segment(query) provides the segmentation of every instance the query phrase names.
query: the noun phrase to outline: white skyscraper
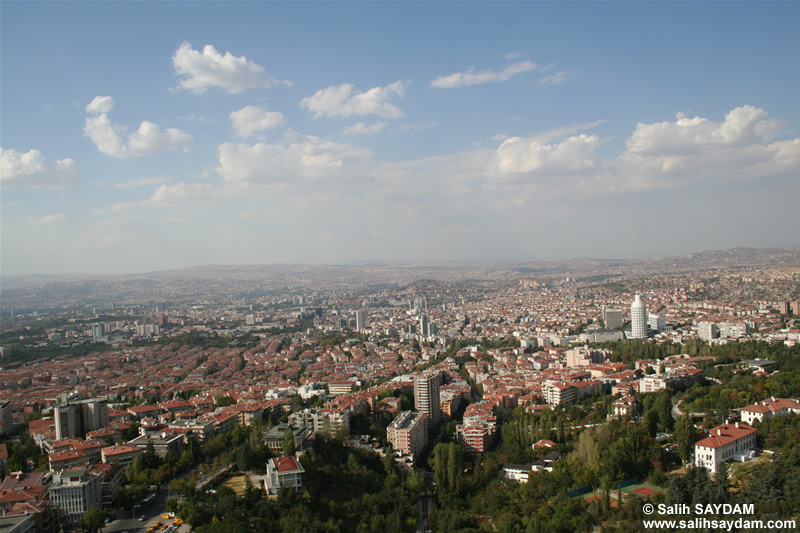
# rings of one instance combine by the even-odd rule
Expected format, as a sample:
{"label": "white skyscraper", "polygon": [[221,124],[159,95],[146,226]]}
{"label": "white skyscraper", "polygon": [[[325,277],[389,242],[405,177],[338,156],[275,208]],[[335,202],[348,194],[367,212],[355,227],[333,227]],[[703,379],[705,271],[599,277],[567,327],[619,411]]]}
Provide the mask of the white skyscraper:
{"label": "white skyscraper", "polygon": [[645,302],[641,300],[640,295],[637,294],[634,301],[631,306],[631,320],[632,326],[631,337],[641,339],[647,338],[647,322],[648,316]]}
{"label": "white skyscraper", "polygon": [[365,317],[364,312],[363,310],[360,310],[356,311],[356,330],[359,331],[365,329]]}

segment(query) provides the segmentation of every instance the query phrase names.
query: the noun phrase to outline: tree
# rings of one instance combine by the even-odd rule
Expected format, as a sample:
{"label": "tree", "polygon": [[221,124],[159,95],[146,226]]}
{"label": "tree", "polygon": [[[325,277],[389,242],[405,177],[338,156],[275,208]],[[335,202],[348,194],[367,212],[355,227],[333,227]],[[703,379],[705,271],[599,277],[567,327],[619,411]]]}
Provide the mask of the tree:
{"label": "tree", "polygon": [[287,427],[284,432],[282,447],[283,454],[285,457],[294,456],[296,452],[296,448],[295,444],[294,433],[291,427]]}
{"label": "tree", "polygon": [[686,463],[690,461],[694,446],[696,430],[689,414],[685,414],[680,417],[676,423],[674,434],[674,439],[678,446],[678,453],[682,461]]}
{"label": "tree", "polygon": [[88,533],[97,533],[103,525],[107,515],[106,513],[96,506],[91,506],[89,510],[82,517],[79,522],[81,528]]}

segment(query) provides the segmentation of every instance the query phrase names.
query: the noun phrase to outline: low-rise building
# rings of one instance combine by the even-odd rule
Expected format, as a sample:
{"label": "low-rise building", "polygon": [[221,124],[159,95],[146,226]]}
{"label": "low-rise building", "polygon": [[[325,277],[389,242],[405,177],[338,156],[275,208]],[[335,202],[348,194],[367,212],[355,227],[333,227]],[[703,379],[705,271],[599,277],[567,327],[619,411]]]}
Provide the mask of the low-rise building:
{"label": "low-rise building", "polygon": [[264,482],[267,493],[273,495],[278,493],[283,488],[293,489],[298,492],[302,486],[302,475],[304,471],[303,467],[299,460],[294,456],[273,458],[268,461],[266,475]]}
{"label": "low-rise building", "polygon": [[711,429],[707,435],[696,443],[694,449],[694,462],[695,466],[707,468],[710,472],[715,473],[719,471],[719,465],[730,460],[739,461],[744,461],[754,457],[756,445],[756,429],[746,424],[737,422],[733,424],[724,424]]}
{"label": "low-rise building", "polygon": [[800,414],[800,402],[794,400],[777,398],[774,397],[745,407],[740,410],[741,421],[747,424],[751,424],[757,421],[762,421],[766,418],[771,418],[774,416],[783,416],[791,414]]}

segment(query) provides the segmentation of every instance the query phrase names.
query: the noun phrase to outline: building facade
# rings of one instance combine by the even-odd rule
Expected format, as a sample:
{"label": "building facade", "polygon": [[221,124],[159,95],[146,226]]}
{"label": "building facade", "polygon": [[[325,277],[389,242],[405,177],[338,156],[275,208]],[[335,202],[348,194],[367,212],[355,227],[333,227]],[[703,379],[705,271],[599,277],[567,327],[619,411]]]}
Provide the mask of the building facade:
{"label": "building facade", "polygon": [[754,457],[756,445],[756,429],[746,424],[737,422],[733,424],[724,424],[711,429],[708,436],[698,441],[694,448],[694,464],[698,467],[704,467],[712,473],[717,473],[721,464],[730,460],[741,461]]}
{"label": "building facade", "polygon": [[426,428],[424,418],[421,413],[410,411],[404,411],[397,416],[387,428],[387,438],[392,445],[394,451],[406,455],[418,455],[426,445]]}
{"label": "building facade", "polygon": [[632,328],[631,333],[631,337],[637,339],[643,339],[647,338],[647,310],[645,302],[641,298],[639,294],[637,294],[634,301],[631,305],[631,324]]}

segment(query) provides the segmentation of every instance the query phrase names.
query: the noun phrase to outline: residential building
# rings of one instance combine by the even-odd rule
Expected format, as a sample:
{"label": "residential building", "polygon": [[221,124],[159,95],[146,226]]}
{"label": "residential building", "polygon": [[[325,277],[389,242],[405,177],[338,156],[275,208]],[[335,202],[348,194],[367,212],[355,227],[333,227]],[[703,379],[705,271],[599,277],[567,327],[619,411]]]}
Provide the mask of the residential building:
{"label": "residential building", "polygon": [[577,397],[577,387],[571,382],[547,380],[541,385],[541,390],[544,401],[551,405],[574,403]]}
{"label": "residential building", "polygon": [[392,445],[394,451],[404,455],[417,455],[425,448],[427,438],[426,431],[426,425],[422,414],[414,411],[403,411],[393,420],[387,428],[387,438]]}
{"label": "residential building", "polygon": [[778,398],[772,397],[772,398],[741,408],[740,413],[740,418],[745,424],[749,424],[776,416],[783,416],[791,414],[800,414],[800,402],[795,400]]}
{"label": "residential building", "polygon": [[101,451],[102,463],[109,463],[113,462],[123,465],[131,464],[135,458],[143,456],[145,450],[139,446],[123,444],[121,445],[116,445],[104,448]]}
{"label": "residential building", "polygon": [[701,340],[708,341],[719,338],[719,329],[716,323],[705,321],[698,323],[698,336]]}
{"label": "residential building", "polygon": [[33,514],[18,514],[14,515],[0,516],[0,532],[5,533],[36,533],[35,518]]}
{"label": "residential building", "polygon": [[163,432],[159,435],[143,435],[125,443],[128,445],[137,446],[143,450],[147,449],[148,445],[152,443],[156,455],[163,460],[170,454],[179,455],[183,449],[184,441],[184,436],[181,434],[176,434]]}
{"label": "residential building", "polygon": [[414,388],[415,410],[423,414],[426,418],[428,427],[432,427],[438,425],[441,421],[442,417],[440,397],[440,385],[441,375],[439,371],[430,371],[416,375],[414,379]]}
{"label": "residential building", "polygon": [[754,457],[756,445],[756,429],[746,424],[737,422],[733,424],[724,424],[711,429],[706,436],[696,443],[694,449],[694,462],[695,466],[707,468],[711,473],[718,473],[719,465],[730,460],[745,461]]}
{"label": "residential building", "polygon": [[109,425],[109,412],[106,398],[94,398],[85,400],[71,402],[55,406],[54,415],[56,430],[56,436],[57,440],[74,437],[84,437],[87,432],[103,428]]}

